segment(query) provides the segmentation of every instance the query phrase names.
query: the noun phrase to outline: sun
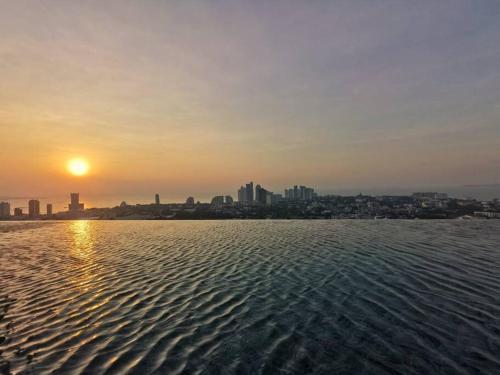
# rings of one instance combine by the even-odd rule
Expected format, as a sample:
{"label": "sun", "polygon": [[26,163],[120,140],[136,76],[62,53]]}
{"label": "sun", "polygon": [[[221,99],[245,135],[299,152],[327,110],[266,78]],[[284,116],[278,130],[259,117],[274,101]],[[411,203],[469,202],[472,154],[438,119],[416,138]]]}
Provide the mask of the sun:
{"label": "sun", "polygon": [[69,160],[67,164],[67,168],[70,173],[75,176],[83,176],[87,174],[89,169],[89,165],[87,161],[83,159],[71,159],[73,160]]}

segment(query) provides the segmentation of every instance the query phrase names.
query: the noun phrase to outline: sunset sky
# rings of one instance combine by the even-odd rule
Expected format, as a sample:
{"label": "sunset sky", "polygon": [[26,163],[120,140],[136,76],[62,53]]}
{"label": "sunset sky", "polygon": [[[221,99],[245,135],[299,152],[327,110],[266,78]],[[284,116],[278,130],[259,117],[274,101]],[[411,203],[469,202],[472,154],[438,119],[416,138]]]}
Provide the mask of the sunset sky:
{"label": "sunset sky", "polygon": [[[239,185],[252,180],[276,191],[293,184],[306,184],[327,192],[352,187],[396,187],[500,183],[500,1],[444,1],[28,1],[0,0],[0,196],[60,196],[77,189],[84,195],[115,194],[125,197],[158,192],[169,198],[216,193],[235,195]],[[66,162],[78,156],[91,163],[88,175],[76,178],[67,172]]]}

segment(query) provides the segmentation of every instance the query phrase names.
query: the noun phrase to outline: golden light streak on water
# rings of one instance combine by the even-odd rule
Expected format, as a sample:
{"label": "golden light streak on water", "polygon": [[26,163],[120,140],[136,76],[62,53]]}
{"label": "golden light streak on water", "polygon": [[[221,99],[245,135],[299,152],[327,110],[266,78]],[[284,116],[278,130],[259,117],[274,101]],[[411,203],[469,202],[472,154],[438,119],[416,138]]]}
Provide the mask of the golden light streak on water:
{"label": "golden light streak on water", "polygon": [[91,222],[87,220],[76,220],[68,223],[70,233],[72,237],[71,245],[69,251],[72,256],[81,261],[77,263],[77,268],[71,278],[72,283],[79,286],[84,291],[89,291],[95,278],[95,270],[96,266],[95,259],[95,227],[91,225]]}

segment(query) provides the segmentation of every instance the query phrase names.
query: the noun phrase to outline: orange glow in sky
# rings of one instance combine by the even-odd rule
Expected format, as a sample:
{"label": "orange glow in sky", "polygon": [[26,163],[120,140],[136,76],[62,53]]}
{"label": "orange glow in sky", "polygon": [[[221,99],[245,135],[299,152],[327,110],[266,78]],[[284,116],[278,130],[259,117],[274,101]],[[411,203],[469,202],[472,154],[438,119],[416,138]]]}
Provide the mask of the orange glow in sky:
{"label": "orange glow in sky", "polygon": [[305,184],[324,194],[354,188],[356,192],[388,187],[405,188],[488,184],[500,185],[500,106],[500,63],[498,7],[494,1],[472,7],[468,1],[449,1],[449,6],[418,2],[409,8],[405,1],[389,7],[382,2],[293,2],[277,5],[272,2],[210,2],[199,6],[189,2],[110,2],[102,3],[70,1],[62,2],[28,0],[2,2],[0,20],[0,201],[12,197],[66,197],[70,191],[81,193],[87,203],[90,196],[113,196],[115,203],[160,193],[163,201],[185,200],[187,196],[209,200],[216,195],[235,195],[240,185],[253,180],[273,192],[283,192],[284,187]]}

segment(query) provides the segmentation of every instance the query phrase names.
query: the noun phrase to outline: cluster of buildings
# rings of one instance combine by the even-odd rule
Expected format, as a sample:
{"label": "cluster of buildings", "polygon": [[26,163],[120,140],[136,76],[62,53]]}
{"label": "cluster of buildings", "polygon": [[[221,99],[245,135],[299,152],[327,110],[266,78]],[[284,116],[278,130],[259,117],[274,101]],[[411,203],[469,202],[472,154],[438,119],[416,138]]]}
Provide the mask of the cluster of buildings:
{"label": "cluster of buildings", "polygon": [[500,202],[496,199],[489,201],[480,201],[468,198],[464,199],[451,198],[445,193],[426,192],[422,193],[415,193],[410,196],[372,196],[360,195],[352,197],[333,196],[321,197],[307,207],[307,211],[337,219],[459,219],[470,219],[477,217],[495,218],[500,217]]}
{"label": "cluster of buildings", "polygon": [[448,199],[448,194],[444,193],[432,192],[417,192],[412,194],[412,197],[416,199],[423,200],[444,200]]}
{"label": "cluster of buildings", "polygon": [[28,213],[24,211],[25,207],[15,207],[12,216],[11,213],[11,206],[9,202],[0,202],[0,219],[6,220],[9,219],[19,220],[28,219],[37,219],[44,218],[42,219],[65,218],[76,218],[84,212],[84,204],[79,202],[79,193],[71,193],[70,195],[71,201],[68,206],[68,211],[65,213],[54,214],[53,209],[53,203],[47,203],[45,213],[41,213],[41,208],[40,201],[36,199],[32,199],[28,201]]}
{"label": "cluster of buildings", "polygon": [[253,182],[249,182],[248,184],[242,185],[238,191],[238,202],[245,204],[257,204],[270,205],[275,204],[284,200],[290,200],[311,201],[318,197],[313,188],[303,186],[295,186],[289,189],[284,189],[284,195],[271,192],[258,184],[255,187],[255,191]]}
{"label": "cluster of buildings", "polygon": [[26,214],[23,207],[15,207],[12,215],[11,214],[11,206],[9,202],[0,202],[0,219],[10,219],[12,216],[17,219],[21,219],[25,218],[36,219],[42,217],[40,216],[52,217],[53,213],[53,206],[50,202],[46,206],[46,214],[42,215],[40,207],[40,200],[33,199],[28,201],[28,211]]}
{"label": "cluster of buildings", "polygon": [[245,186],[241,186],[237,193],[238,195],[238,201],[242,203],[251,202],[255,201],[254,200],[254,191],[253,182],[249,182]]}
{"label": "cluster of buildings", "polygon": [[308,187],[304,186],[299,186],[299,188],[296,184],[293,188],[285,189],[285,199],[294,200],[310,201],[316,198],[317,198],[317,194],[315,193],[313,188]]}
{"label": "cluster of buildings", "polygon": [[274,194],[273,192],[267,190],[263,187],[257,183],[254,190],[254,182],[250,182],[242,186],[241,186],[237,193],[238,195],[238,202],[241,204],[246,204],[250,205],[255,204],[260,204],[269,205],[278,200],[281,199],[281,195]]}
{"label": "cluster of buildings", "polygon": [[213,218],[215,212],[216,218],[232,218],[315,219],[325,218],[330,219],[421,219],[490,218],[500,218],[500,205],[498,200],[487,201],[478,201],[474,199],[464,199],[450,198],[446,193],[432,192],[417,192],[407,196],[369,196],[365,195],[351,196],[318,196],[313,189],[306,186],[294,186],[285,190],[284,196],[268,191],[260,185],[255,185],[251,182],[240,187],[238,191],[238,202],[224,201],[222,196],[214,197],[210,206],[203,208],[207,217]]}
{"label": "cluster of buildings", "polygon": [[450,198],[446,193],[428,192],[419,192],[406,196],[370,196],[366,195],[348,196],[331,195],[323,196],[317,195],[312,188],[304,186],[295,186],[285,190],[284,196],[269,191],[260,185],[251,182],[240,187],[238,191],[238,201],[234,201],[230,195],[220,195],[213,197],[210,203],[201,203],[190,196],[184,203],[161,204],[159,194],[155,195],[154,203],[129,205],[124,201],[118,206],[110,208],[93,208],[85,210],[78,193],[71,193],[71,200],[66,211],[54,214],[50,202],[46,207],[46,214],[40,214],[40,200],[29,200],[28,205],[28,213],[24,213],[22,207],[16,207],[12,217],[10,203],[0,201],[0,219],[74,219],[78,218],[97,219],[173,219],[177,220],[190,219],[445,219],[500,218],[500,203],[498,199],[490,201],[480,201],[473,199],[464,199]]}
{"label": "cluster of buildings", "polygon": [[[212,198],[211,203],[211,205],[219,206],[226,205],[232,205],[234,202],[232,196],[228,195],[224,196],[220,195],[221,196],[216,196]],[[187,200],[186,203],[187,205]]]}

